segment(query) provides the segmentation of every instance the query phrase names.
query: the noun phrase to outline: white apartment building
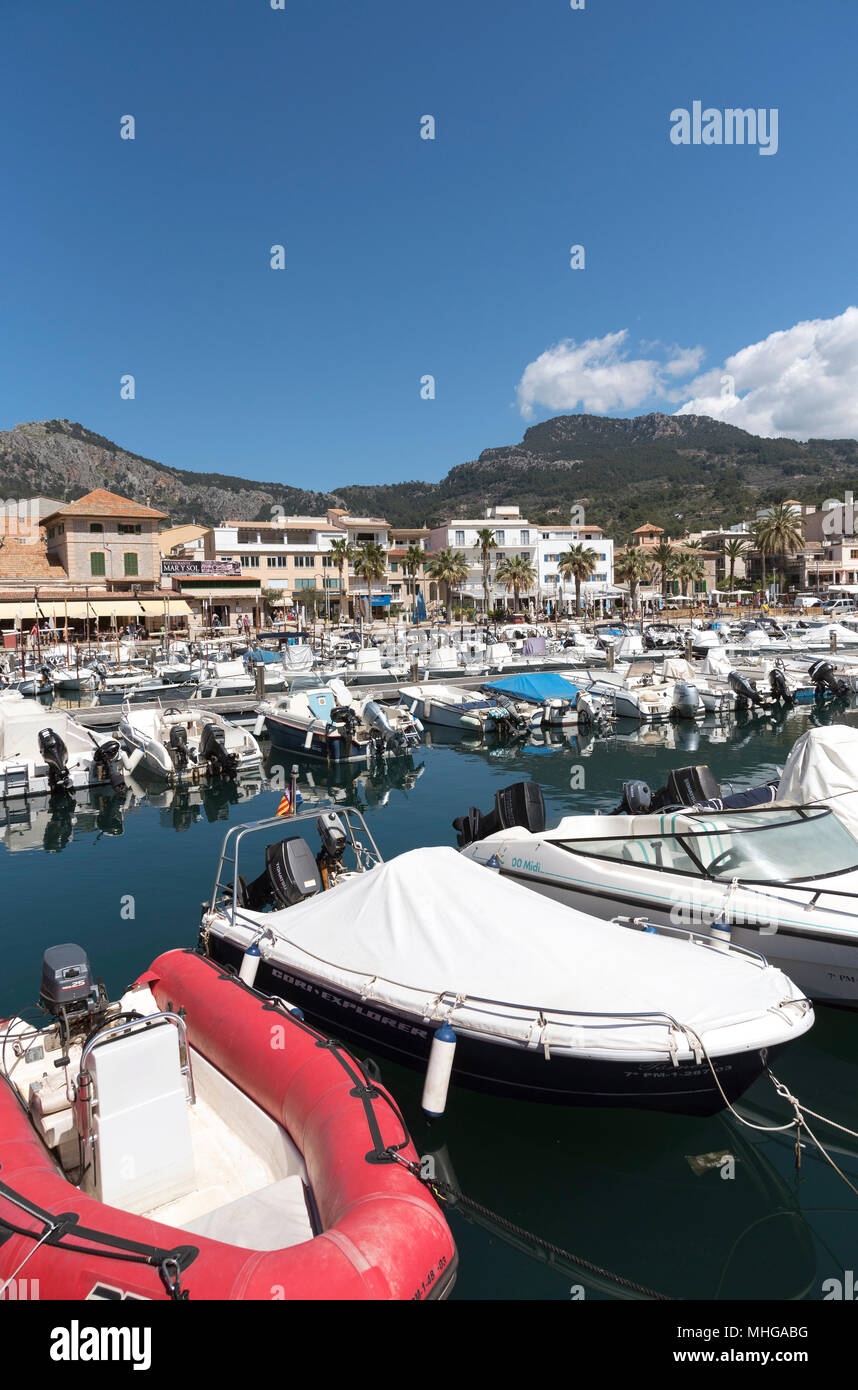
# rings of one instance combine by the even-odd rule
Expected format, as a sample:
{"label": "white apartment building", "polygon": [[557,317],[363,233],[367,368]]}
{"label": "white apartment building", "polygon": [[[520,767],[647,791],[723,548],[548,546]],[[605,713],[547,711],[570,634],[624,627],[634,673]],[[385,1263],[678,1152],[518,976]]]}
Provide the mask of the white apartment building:
{"label": "white apartment building", "polygon": [[560,557],[579,543],[597,555],[597,566],[590,579],[581,584],[581,598],[583,603],[616,596],[614,585],[614,540],[604,536],[600,526],[582,523],[578,526],[542,527],[538,529],[537,549],[540,601],[549,603],[552,609],[559,599],[561,610],[575,603],[575,579],[567,581],[559,574]]}
{"label": "white apartment building", "polygon": [[[482,528],[493,530],[496,548],[490,552],[490,576],[489,591],[490,607],[498,601],[514,603],[513,594],[495,580],[497,567],[505,558],[521,555],[537,568],[537,548],[539,529],[521,517],[518,506],[495,506],[487,508],[484,518],[455,520],[431,530],[428,549],[433,553],[448,549],[464,554],[469,566],[469,576],[461,588],[465,603],[472,602],[482,607],[483,597],[483,577],[482,558],[477,534]],[[429,602],[443,598],[443,586],[431,581],[427,584]],[[526,593],[522,591],[520,599],[536,598],[536,587]]]}

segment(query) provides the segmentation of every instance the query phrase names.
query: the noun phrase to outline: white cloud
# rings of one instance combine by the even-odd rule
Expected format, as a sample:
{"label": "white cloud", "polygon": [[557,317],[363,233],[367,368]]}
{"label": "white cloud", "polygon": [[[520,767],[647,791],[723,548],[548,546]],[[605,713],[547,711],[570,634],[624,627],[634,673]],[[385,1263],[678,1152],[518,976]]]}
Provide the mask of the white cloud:
{"label": "white cloud", "polygon": [[858,308],[851,306],[835,318],[804,321],[739,350],[726,360],[723,369],[706,372],[688,384],[683,394],[689,396],[675,413],[709,415],[763,436],[814,437],[858,437]]}
{"label": "white cloud", "polygon": [[663,362],[651,357],[632,358],[628,354],[626,329],[577,344],[574,340],[565,340],[548,349],[527,366],[517,387],[519,406],[523,417],[531,418],[537,405],[556,411],[573,411],[579,407],[587,412],[600,413],[637,407],[647,400],[664,393],[664,378],[688,374],[698,368],[703,356],[703,348],[685,349],[670,347],[670,360]]}

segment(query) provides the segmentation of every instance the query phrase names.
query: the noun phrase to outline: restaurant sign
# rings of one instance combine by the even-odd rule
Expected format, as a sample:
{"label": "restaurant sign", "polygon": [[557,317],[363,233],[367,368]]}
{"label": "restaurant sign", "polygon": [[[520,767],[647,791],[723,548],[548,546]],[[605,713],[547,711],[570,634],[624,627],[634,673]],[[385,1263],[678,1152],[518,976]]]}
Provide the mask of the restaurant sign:
{"label": "restaurant sign", "polygon": [[176,577],[224,576],[241,577],[241,566],[238,560],[203,561],[178,558],[161,560],[161,577],[171,576]]}

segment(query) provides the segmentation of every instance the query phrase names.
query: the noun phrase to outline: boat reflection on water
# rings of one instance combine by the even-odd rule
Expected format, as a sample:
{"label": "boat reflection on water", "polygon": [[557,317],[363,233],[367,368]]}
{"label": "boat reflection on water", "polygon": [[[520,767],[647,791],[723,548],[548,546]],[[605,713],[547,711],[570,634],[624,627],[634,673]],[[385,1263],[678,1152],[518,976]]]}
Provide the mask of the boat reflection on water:
{"label": "boat reflection on water", "polygon": [[93,787],[79,790],[74,797],[66,794],[0,803],[0,840],[11,853],[40,849],[47,853],[59,853],[73,841],[87,837],[116,836],[124,834],[124,813],[136,803],[131,790],[116,792],[109,788],[106,792]]}
{"label": "boat reflection on water", "polygon": [[[496,1111],[488,1097],[454,1088],[444,1120],[429,1127],[417,1118],[402,1069],[383,1063],[382,1078],[402,1094],[423,1168],[481,1205],[475,1212],[468,1202],[447,1206],[459,1248],[465,1248],[464,1221],[482,1227],[492,1238],[493,1260],[473,1276],[485,1286],[471,1286],[472,1297],[497,1297],[496,1287],[521,1274],[521,1255],[534,1262],[527,1277],[530,1297],[565,1298],[579,1285],[587,1298],[647,1299],[647,1293],[625,1287],[556,1252],[558,1248],[672,1299],[812,1300],[820,1297],[821,1280],[838,1272],[828,1251],[815,1240],[818,1217],[801,1211],[801,1191],[794,1182],[791,1155],[781,1136],[756,1135],[723,1114],[704,1120],[659,1116],[657,1122],[639,1112],[598,1112],[599,1145],[594,1150],[592,1130],[571,1112],[507,1101],[502,1133],[497,1134],[492,1163],[485,1163],[485,1136],[497,1131]],[[539,1172],[539,1188],[522,1208],[519,1181],[521,1172]],[[493,1213],[519,1222],[526,1231],[492,1219]],[[769,1096],[771,1088],[757,1083],[750,1094]],[[556,1248],[547,1252],[539,1237]],[[779,1123],[787,1118],[781,1102]]]}
{"label": "boat reflection on water", "polygon": [[359,810],[382,807],[387,804],[392,791],[410,792],[424,773],[424,761],[416,762],[413,753],[373,760],[369,765],[342,763],[323,764],[317,759],[309,760],[272,748],[268,754],[267,771],[269,787],[285,790],[290,784],[293,767],[297,768],[297,784],[305,809],[315,804],[331,801],[353,806]]}
{"label": "boat reflection on water", "polygon": [[169,787],[147,779],[145,783],[138,782],[133,777],[129,779],[133,793],[138,800],[158,809],[162,827],[180,832],[186,831],[194,824],[203,820],[209,823],[230,820],[230,807],[248,802],[269,788],[261,774],[255,775],[243,775],[237,779],[215,778],[195,784],[184,782]]}

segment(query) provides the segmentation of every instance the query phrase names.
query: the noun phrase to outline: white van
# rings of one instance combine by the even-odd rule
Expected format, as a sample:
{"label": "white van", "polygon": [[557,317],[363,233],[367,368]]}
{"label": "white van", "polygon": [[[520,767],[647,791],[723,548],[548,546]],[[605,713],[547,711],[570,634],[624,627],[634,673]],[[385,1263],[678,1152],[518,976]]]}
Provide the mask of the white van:
{"label": "white van", "polygon": [[823,612],[828,616],[837,616],[854,613],[856,610],[855,602],[850,599],[842,598],[823,605]]}

